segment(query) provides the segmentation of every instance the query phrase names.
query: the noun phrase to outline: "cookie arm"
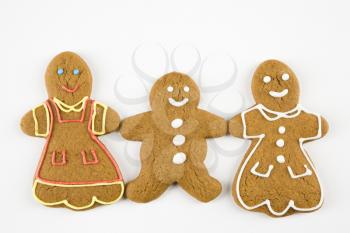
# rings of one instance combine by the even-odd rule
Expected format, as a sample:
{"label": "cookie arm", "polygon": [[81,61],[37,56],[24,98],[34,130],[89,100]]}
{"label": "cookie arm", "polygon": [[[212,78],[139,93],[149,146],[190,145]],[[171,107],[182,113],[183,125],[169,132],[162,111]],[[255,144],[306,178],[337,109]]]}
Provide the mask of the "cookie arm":
{"label": "cookie arm", "polygon": [[111,108],[105,105],[100,102],[94,101],[93,106],[92,120],[91,127],[92,132],[96,135],[103,135],[117,130],[119,126],[120,122],[120,118],[117,112],[115,111]]}
{"label": "cookie arm", "polygon": [[24,133],[30,136],[45,137],[49,134],[50,126],[50,116],[48,108],[46,104],[44,103],[34,108],[23,116],[21,120],[20,125],[21,128]]}
{"label": "cookie arm", "polygon": [[239,114],[235,116],[230,120],[229,119],[228,126],[228,130],[230,135],[235,136],[233,137],[243,138],[243,124],[241,114]]}
{"label": "cookie arm", "polygon": [[145,113],[137,114],[137,115],[129,117],[125,119],[121,122],[121,127],[120,132],[122,136],[123,137],[128,140],[137,141],[142,141],[145,137],[145,135],[149,133],[150,127],[149,127],[151,119],[150,115],[150,111]]}
{"label": "cookie arm", "polygon": [[329,128],[329,125],[326,119],[325,118],[321,116],[321,137],[325,136],[328,132]]}
{"label": "cookie arm", "polygon": [[205,137],[210,138],[220,137],[226,135],[227,133],[227,123],[224,118],[220,117],[206,111],[202,110],[201,109],[199,114],[203,117],[201,117],[202,122],[206,122],[205,123],[203,126],[203,128],[205,132]]}

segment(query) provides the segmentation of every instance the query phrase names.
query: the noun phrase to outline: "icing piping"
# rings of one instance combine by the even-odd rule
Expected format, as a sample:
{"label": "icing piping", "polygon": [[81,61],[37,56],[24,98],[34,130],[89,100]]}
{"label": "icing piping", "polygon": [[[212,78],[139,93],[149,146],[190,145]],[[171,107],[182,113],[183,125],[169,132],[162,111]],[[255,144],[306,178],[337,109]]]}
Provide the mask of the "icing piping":
{"label": "icing piping", "polygon": [[79,85],[77,85],[72,89],[71,89],[64,85],[62,85],[61,88],[67,92],[72,93],[74,93],[79,87]]}
{"label": "icing piping", "polygon": [[184,106],[189,100],[188,98],[184,98],[184,99],[180,101],[176,101],[176,100],[172,98],[168,98],[168,102],[173,106],[178,107]]}
{"label": "icing piping", "polygon": [[[67,113],[72,111],[77,112],[82,112],[80,111],[84,108],[87,98],[88,100],[88,96],[85,96],[84,98],[75,104],[74,105],[70,105],[66,104],[57,98],[55,97],[54,96],[53,100],[60,109],[62,111]],[[78,106],[81,105],[81,107],[77,108],[76,107]]]}
{"label": "icing piping", "polygon": [[[106,123],[106,115],[108,107],[100,102],[94,101],[93,108],[94,111],[92,117],[92,132],[96,135],[102,135],[106,133],[105,127]],[[96,131],[95,128],[95,119],[97,112],[96,107],[97,109],[97,105],[103,107],[102,125],[102,127],[101,131]]]}
{"label": "icing piping", "polygon": [[[106,148],[98,139],[93,133],[91,129],[92,117],[93,112],[93,108],[91,108],[88,126],[88,131],[90,135],[90,136],[98,145],[104,152],[112,163],[115,169],[118,176],[116,179],[112,180],[93,181],[77,182],[69,182],[53,181],[47,180],[41,177],[40,177],[39,173],[45,157],[51,136],[53,125],[53,121],[54,120],[50,121],[50,128],[48,137],[41,156],[38,167],[37,167],[35,175],[36,180],[40,181],[41,183],[44,182],[48,184],[57,186],[58,185],[70,185],[74,186],[76,185],[80,185],[85,186],[83,185],[101,184],[105,184],[112,183],[118,181],[123,181],[123,179],[118,166],[111,155]],[[50,118],[53,119],[53,113],[50,105],[48,101],[46,103],[50,114]],[[93,105],[93,103],[95,101],[91,101]],[[56,106],[55,104],[52,105]],[[84,110],[85,112],[85,107]]]}
{"label": "icing piping", "polygon": [[[45,137],[49,134],[50,120],[49,113],[46,103],[39,105],[36,107],[32,109],[32,113],[34,121],[34,126],[35,136]],[[37,108],[42,107],[40,106],[44,106],[46,117],[46,132],[44,133],[39,133],[39,129],[38,122],[35,111],[36,111]]]}
{"label": "icing piping", "polygon": [[[64,204],[66,206],[75,210],[79,210],[86,209],[92,207],[95,203],[104,204],[102,205],[112,204],[120,200],[123,195],[124,191],[124,185],[122,181],[117,181],[112,183],[106,184],[103,183],[86,185],[66,185],[58,184],[52,185],[51,183],[47,183],[43,181],[35,179],[34,184],[33,183],[32,193],[35,199],[40,203],[47,206],[52,206]],[[97,198],[99,197],[94,196],[93,195],[91,201],[88,205],[82,206],[76,206],[72,204],[71,205],[67,199],[66,199],[56,202],[51,203],[42,201],[38,196],[37,198],[35,191],[38,183],[39,183],[52,186],[65,187],[81,187],[102,186],[106,186],[117,185],[117,184],[121,185],[121,190],[120,194],[116,199],[109,202],[102,201]]]}
{"label": "icing piping", "polygon": [[294,174],[292,169],[289,165],[287,168],[288,168],[289,175],[290,173],[291,178],[295,179],[303,177],[312,175],[312,171],[306,166],[308,165],[304,165],[305,168],[305,172],[301,174],[297,175]]}
{"label": "icing piping", "polygon": [[66,153],[64,149],[61,153],[62,155],[62,160],[61,162],[57,162],[56,159],[56,151],[53,151],[51,158],[51,161],[52,165],[57,166],[61,166],[65,164],[66,164]]}
{"label": "icing piping", "polygon": [[[60,123],[78,122],[83,122],[85,115],[85,111],[87,104],[88,97],[84,97],[83,99],[76,104],[72,106],[71,107],[75,110],[63,110],[61,105],[56,102],[55,103],[55,98],[53,99],[54,100],[50,99],[53,103],[54,106],[57,114],[59,124]],[[82,110],[81,118],[79,119],[73,119],[63,120],[62,118],[59,110],[61,110],[65,112],[69,112],[72,111],[77,112],[81,112]],[[82,103],[82,105],[79,111],[78,110],[74,108],[74,106],[79,104]],[[57,98],[56,101],[59,101]]]}
{"label": "icing piping", "polygon": [[251,168],[250,172],[255,175],[260,177],[267,178],[269,177],[274,166],[273,165],[269,165],[268,167],[268,171],[265,173],[260,173],[256,171],[256,169],[259,165],[259,162],[255,162],[257,163]]}
{"label": "icing piping", "polygon": [[270,90],[269,95],[276,98],[280,98],[283,97],[288,94],[288,89],[285,89],[280,92],[272,91],[271,92]]}
{"label": "icing piping", "polygon": [[86,153],[85,150],[82,150],[81,153],[83,161],[84,166],[85,165],[96,164],[98,163],[98,160],[97,155],[95,150],[91,149],[91,153],[93,157],[94,160],[90,161],[88,161],[86,157]]}
{"label": "icing piping", "polygon": [[[266,205],[268,209],[273,215],[278,216],[282,216],[291,208],[297,211],[304,212],[312,211],[318,209],[322,205],[323,201],[323,188],[317,173],[308,155],[303,147],[303,143],[308,140],[312,140],[316,139],[321,138],[322,134],[322,130],[321,119],[320,115],[308,112],[298,104],[295,108],[287,112],[278,112],[270,110],[261,104],[259,104],[247,110],[242,112],[241,115],[243,126],[243,138],[248,139],[258,139],[258,141],[245,160],[243,164],[240,168],[236,183],[236,188],[237,198],[240,203],[244,208],[248,210],[252,210],[260,207]],[[305,157],[306,158],[315,174],[320,186],[320,199],[319,204],[315,206],[310,208],[302,208],[296,207],[294,201],[290,200],[287,206],[283,211],[279,212],[273,210],[269,198],[259,204],[253,206],[249,206],[245,204],[240,195],[239,185],[241,177],[246,166],[248,162],[261,142],[265,136],[265,134],[256,135],[250,136],[247,135],[245,116],[246,113],[257,108],[267,121],[273,121],[278,119],[282,117],[287,118],[291,118],[299,115],[302,110],[307,113],[316,115],[318,119],[318,131],[316,135],[312,137],[304,138],[299,138],[299,146]],[[263,110],[272,113],[277,116],[274,118],[269,117]],[[295,112],[295,114],[289,114]]]}

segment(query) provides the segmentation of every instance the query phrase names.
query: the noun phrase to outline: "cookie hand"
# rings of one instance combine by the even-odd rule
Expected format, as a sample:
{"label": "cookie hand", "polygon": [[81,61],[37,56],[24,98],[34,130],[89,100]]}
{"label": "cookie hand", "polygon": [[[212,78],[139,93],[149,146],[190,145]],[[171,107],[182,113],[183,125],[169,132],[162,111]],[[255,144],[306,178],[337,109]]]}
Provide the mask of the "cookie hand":
{"label": "cookie hand", "polygon": [[109,132],[117,131],[119,127],[120,123],[120,118],[117,112],[111,108],[109,107],[108,107],[106,115],[106,123],[105,127],[106,133],[111,133]]}
{"label": "cookie hand", "polygon": [[149,125],[151,121],[150,116],[151,112],[146,112],[144,113],[138,114],[134,116],[129,117],[125,119],[121,122],[121,127],[120,132],[122,136],[126,139],[136,141],[142,141],[145,137],[146,134],[149,133]]}
{"label": "cookie hand", "polygon": [[36,136],[35,133],[35,125],[33,116],[32,111],[28,111],[22,118],[20,124],[21,130],[26,134],[30,136]]}
{"label": "cookie hand", "polygon": [[200,110],[200,113],[199,113],[204,123],[203,129],[205,130],[205,134],[204,132],[206,138],[211,138],[220,137],[226,135],[227,131],[227,124],[224,118],[220,117],[206,111],[202,110]]}
{"label": "cookie hand", "polygon": [[243,138],[243,125],[241,115],[237,115],[230,120],[229,119],[228,128],[229,134],[236,137]]}
{"label": "cookie hand", "polygon": [[322,129],[321,127],[322,137],[326,135],[328,133],[329,127],[327,120],[325,118],[321,117],[321,123]]}

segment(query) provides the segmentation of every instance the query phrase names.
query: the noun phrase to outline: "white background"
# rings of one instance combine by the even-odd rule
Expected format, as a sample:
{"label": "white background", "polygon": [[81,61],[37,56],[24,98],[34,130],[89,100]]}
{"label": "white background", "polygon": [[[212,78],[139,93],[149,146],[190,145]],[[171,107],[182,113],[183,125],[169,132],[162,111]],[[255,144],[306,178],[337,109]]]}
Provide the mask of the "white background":
{"label": "white background", "polygon": [[[349,1],[320,0],[310,1],[221,1],[158,0],[138,1],[71,1],[33,1],[0,0],[0,24],[1,134],[0,175],[1,179],[0,232],[177,232],[182,231],[219,232],[263,232],[334,231],[344,232],[349,230],[350,187],[349,161],[350,104],[350,62],[350,6]],[[223,192],[218,198],[207,204],[200,203],[177,187],[172,187],[158,199],[148,204],[137,204],[124,199],[115,204],[81,212],[76,212],[61,208],[47,208],[35,202],[31,195],[32,178],[44,143],[43,139],[28,137],[19,130],[19,121],[23,114],[47,98],[43,79],[46,66],[53,56],[62,51],[69,50],[75,51],[85,58],[92,70],[95,79],[92,97],[114,107],[123,118],[145,108],[135,105],[124,105],[117,100],[113,91],[113,84],[119,75],[136,76],[132,69],[131,60],[132,53],[136,46],[146,42],[160,42],[169,52],[180,43],[192,43],[204,55],[219,51],[228,53],[234,57],[238,68],[236,88],[242,91],[248,100],[248,105],[253,103],[250,90],[250,81],[253,71],[259,63],[268,58],[277,58],[289,64],[299,77],[301,86],[301,102],[308,109],[321,114],[330,122],[330,132],[325,138],[306,145],[308,151],[317,168],[325,189],[325,202],[321,209],[310,214],[299,214],[283,218],[274,219],[261,214],[243,210],[233,203],[230,193],[230,186],[242,155],[230,156],[218,156],[217,166],[211,166],[210,172],[223,183]],[[123,152],[123,142],[117,132],[101,138],[117,160],[127,181],[138,175],[138,165],[129,162]],[[236,100],[228,99],[224,104],[229,105]]]}

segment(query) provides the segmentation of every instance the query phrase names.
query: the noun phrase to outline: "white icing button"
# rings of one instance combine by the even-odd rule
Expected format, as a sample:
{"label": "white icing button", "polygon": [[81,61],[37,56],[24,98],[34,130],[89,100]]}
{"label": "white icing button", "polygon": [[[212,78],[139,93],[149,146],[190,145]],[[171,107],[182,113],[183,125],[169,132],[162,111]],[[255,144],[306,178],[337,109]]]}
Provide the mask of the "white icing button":
{"label": "white icing button", "polygon": [[173,139],[173,143],[175,146],[179,146],[185,143],[185,137],[182,135],[177,135],[176,136],[175,135]]}
{"label": "white icing button", "polygon": [[281,134],[284,134],[286,130],[287,129],[283,126],[281,126],[278,128],[278,132]]}
{"label": "white icing button", "polygon": [[276,141],[276,145],[281,148],[282,147],[284,146],[284,140],[283,139],[279,139]]}
{"label": "white icing button", "polygon": [[174,128],[178,128],[182,126],[183,122],[183,120],[178,118],[176,119],[175,119],[171,122],[171,126]]}
{"label": "white icing button", "polygon": [[184,89],[185,92],[189,92],[190,88],[187,86],[185,86]]}
{"label": "white icing button", "polygon": [[284,163],[285,161],[285,157],[282,155],[278,155],[276,158],[278,163]]}
{"label": "white icing button", "polygon": [[178,152],[180,153],[176,153],[173,158],[173,163],[177,164],[181,164],[185,162],[186,160],[186,154],[182,152]]}

